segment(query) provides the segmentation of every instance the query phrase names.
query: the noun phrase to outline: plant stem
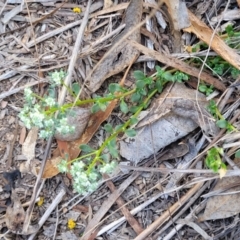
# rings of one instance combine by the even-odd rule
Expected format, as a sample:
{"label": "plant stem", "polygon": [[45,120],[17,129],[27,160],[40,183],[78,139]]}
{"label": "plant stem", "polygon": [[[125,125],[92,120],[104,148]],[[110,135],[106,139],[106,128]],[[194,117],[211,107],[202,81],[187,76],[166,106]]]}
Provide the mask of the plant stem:
{"label": "plant stem", "polygon": [[[91,170],[95,165],[99,159],[100,157],[100,155],[106,147],[108,143],[116,137],[117,137],[118,134],[125,131],[130,125],[131,123],[131,119],[129,119],[129,120],[125,122],[123,126],[118,130],[111,134],[103,143],[99,149],[95,152],[96,154],[94,158],[89,166],[87,170],[87,173],[91,172]],[[133,117],[137,117],[144,107],[148,102],[158,91],[157,89],[154,89],[144,101],[133,116]]]}

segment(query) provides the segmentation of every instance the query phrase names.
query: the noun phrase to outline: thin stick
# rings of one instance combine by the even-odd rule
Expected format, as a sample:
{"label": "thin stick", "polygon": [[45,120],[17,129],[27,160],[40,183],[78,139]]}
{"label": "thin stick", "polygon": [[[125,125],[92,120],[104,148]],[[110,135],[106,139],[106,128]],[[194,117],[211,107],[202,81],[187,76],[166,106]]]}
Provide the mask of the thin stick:
{"label": "thin stick", "polygon": [[[63,187],[58,194],[54,199],[50,206],[48,208],[39,221],[38,226],[39,224],[39,229],[41,228],[52,212],[58,205],[62,200],[62,199],[66,193],[65,189]],[[36,231],[35,233],[31,234],[28,239],[29,240],[33,240],[37,233]]]}
{"label": "thin stick", "polygon": [[[78,52],[80,48],[84,34],[84,31],[87,24],[90,11],[91,2],[93,1],[89,0],[88,3],[81,26],[80,26],[78,34],[72,54],[68,69],[68,74],[65,79],[64,83],[67,87],[70,85],[74,68],[77,58]],[[67,88],[65,87],[63,87],[61,92],[60,95],[58,103],[61,105],[63,104],[67,92]]]}
{"label": "thin stick", "polygon": [[[161,216],[146,229],[133,240],[140,240],[147,239],[148,236],[158,227],[168,219],[170,218],[169,212],[167,211],[165,211]],[[187,192],[180,200],[171,206],[169,210],[170,210],[171,214],[175,213],[182,205],[186,203],[187,200],[197,192],[202,185],[202,183],[197,183],[194,187]]]}

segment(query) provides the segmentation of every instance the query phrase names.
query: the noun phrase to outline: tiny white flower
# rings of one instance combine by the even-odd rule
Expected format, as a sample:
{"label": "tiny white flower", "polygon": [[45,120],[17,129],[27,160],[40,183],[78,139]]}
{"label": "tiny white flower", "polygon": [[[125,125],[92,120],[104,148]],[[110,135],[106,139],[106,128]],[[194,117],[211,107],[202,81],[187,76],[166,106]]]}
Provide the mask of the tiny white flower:
{"label": "tiny white flower", "polygon": [[89,175],[89,179],[91,179],[91,181],[96,181],[98,177],[98,174],[94,172],[91,172]]}
{"label": "tiny white flower", "polygon": [[95,191],[97,188],[98,187],[98,183],[96,182],[92,183],[94,182],[92,182],[88,189],[88,193],[89,191],[90,193]]}
{"label": "tiny white flower", "polygon": [[66,160],[62,160],[58,165],[58,167],[59,171],[63,173],[68,171],[68,167],[67,162]]}
{"label": "tiny white flower", "polygon": [[37,110],[34,111],[29,114],[29,116],[31,119],[33,124],[38,127],[41,128],[43,127],[43,121],[45,117],[45,115]]}
{"label": "tiny white flower", "polygon": [[44,130],[40,130],[39,135],[40,138],[45,139],[46,139],[53,135],[53,132],[51,131]]}
{"label": "tiny white flower", "polygon": [[25,88],[24,91],[24,96],[28,99],[32,97],[32,93],[33,93],[31,89],[29,88]]}
{"label": "tiny white flower", "polygon": [[54,84],[59,85],[61,84],[61,80],[62,80],[58,72],[56,71],[52,73],[51,76],[51,80],[52,80]]}
{"label": "tiny white flower", "polygon": [[45,100],[45,104],[46,102],[47,106],[52,107],[56,105],[56,103],[55,99],[51,97],[47,97]]}
{"label": "tiny white flower", "polygon": [[61,71],[56,71],[52,73],[51,72],[50,78],[51,76],[51,80],[53,84],[60,85],[64,78],[65,78],[66,74],[63,70],[59,70]]}
{"label": "tiny white flower", "polygon": [[43,121],[45,122],[44,123],[46,127],[51,128],[54,126],[54,123],[53,119],[48,119]]}

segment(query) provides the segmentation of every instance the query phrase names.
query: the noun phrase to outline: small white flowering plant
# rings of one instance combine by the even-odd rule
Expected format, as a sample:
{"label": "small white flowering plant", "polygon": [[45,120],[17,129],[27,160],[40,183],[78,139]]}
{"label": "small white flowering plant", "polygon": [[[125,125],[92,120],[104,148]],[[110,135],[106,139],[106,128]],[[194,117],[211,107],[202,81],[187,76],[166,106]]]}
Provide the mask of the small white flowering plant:
{"label": "small white flowering plant", "polygon": [[[98,96],[92,99],[80,100],[76,100],[76,106],[88,104],[92,104],[91,110],[94,113],[100,110],[105,111],[109,102],[113,100],[119,100],[119,108],[126,116],[128,120],[124,123],[114,127],[110,124],[105,124],[104,129],[109,135],[96,151],[87,145],[80,145],[83,155],[70,161],[64,160],[58,165],[60,172],[68,172],[72,175],[74,182],[73,186],[76,191],[82,194],[93,191],[98,187],[98,182],[101,178],[101,174],[106,173],[111,173],[117,164],[116,160],[118,159],[117,136],[123,133],[130,137],[134,137],[136,133],[132,126],[137,123],[137,117],[142,110],[147,107],[152,97],[158,92],[162,92],[164,85],[170,81],[180,82],[188,79],[187,75],[177,71],[173,74],[156,66],[157,73],[152,77],[148,77],[140,71],[135,71],[134,75],[136,79],[135,88],[129,90],[115,83],[111,83],[108,88],[109,93],[102,97]],[[64,80],[66,73],[62,70],[50,73],[50,81],[49,94],[42,98],[31,91],[30,87],[24,90],[24,95],[26,103],[19,115],[20,119],[25,125],[29,129],[34,126],[39,127],[39,136],[46,139],[57,131],[64,134],[71,133],[75,129],[68,125],[67,114],[74,105],[74,103],[66,103],[60,107],[55,98],[55,88],[61,85],[65,87],[73,97],[77,96],[81,87],[77,84],[73,84],[71,89],[64,85]],[[129,107],[126,101],[127,96],[131,105]],[[70,169],[68,165],[72,165]]]}
{"label": "small white flowering plant", "polygon": [[[20,119],[29,130],[33,127],[39,127],[39,137],[45,139],[49,138],[52,135],[57,131],[63,134],[70,133],[74,131],[74,126],[68,126],[67,121],[67,115],[70,111],[69,108],[59,106],[55,98],[55,87],[62,84],[66,74],[63,70],[58,72],[56,71],[50,74],[50,86],[48,90],[48,95],[41,97],[36,94],[29,88],[25,88],[24,90],[25,104],[19,115]],[[60,112],[56,115],[56,111]]]}

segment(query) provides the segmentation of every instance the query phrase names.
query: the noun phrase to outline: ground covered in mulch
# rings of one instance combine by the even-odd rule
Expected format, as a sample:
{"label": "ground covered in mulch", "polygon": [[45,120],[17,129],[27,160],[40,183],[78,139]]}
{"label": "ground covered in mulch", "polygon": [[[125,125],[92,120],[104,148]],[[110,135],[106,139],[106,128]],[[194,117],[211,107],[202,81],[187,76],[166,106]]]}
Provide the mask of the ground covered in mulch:
{"label": "ground covered in mulch", "polygon": [[[6,1],[0,0],[0,151],[1,170],[0,179],[1,239],[135,239],[240,239],[239,224],[240,200],[239,155],[239,76],[240,72],[239,37],[240,1],[180,1],[130,0],[61,1],[49,0],[24,1],[14,0]],[[123,132],[117,136],[118,157],[113,158],[114,153],[103,150],[118,164],[111,174],[102,174],[100,182],[96,180],[97,189],[91,193],[82,194],[77,192],[71,173],[59,173],[58,165],[62,159],[72,160],[80,155],[80,145],[84,143],[97,150],[110,135],[103,126],[107,123],[114,127],[128,121],[132,113],[124,114],[124,104],[113,100],[104,111],[80,113],[77,119],[77,126],[84,129],[76,139],[57,137],[39,138],[39,129],[27,127],[18,116],[25,103],[24,90],[30,87],[34,93],[42,97],[48,93],[51,73],[61,70],[67,72],[64,86],[81,86],[81,99],[95,98],[108,93],[108,86],[112,83],[119,83],[127,89],[134,89],[136,82],[136,70],[141,70],[147,76],[157,80],[156,66],[160,66],[162,70],[174,74],[178,71],[185,73],[188,79],[172,80],[146,102],[135,126],[137,135],[129,138]],[[54,88],[56,100],[60,105],[76,101],[63,86]],[[216,164],[209,169],[205,161],[208,156]],[[213,99],[217,104],[217,108],[211,107],[212,115],[207,109]],[[132,105],[128,96],[124,103]]]}

